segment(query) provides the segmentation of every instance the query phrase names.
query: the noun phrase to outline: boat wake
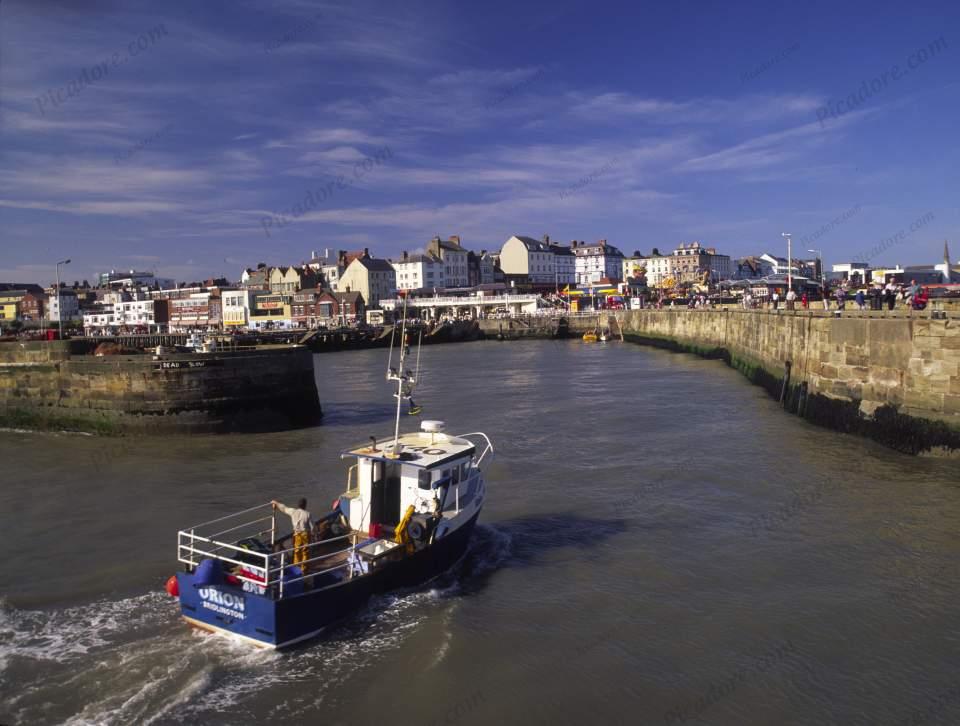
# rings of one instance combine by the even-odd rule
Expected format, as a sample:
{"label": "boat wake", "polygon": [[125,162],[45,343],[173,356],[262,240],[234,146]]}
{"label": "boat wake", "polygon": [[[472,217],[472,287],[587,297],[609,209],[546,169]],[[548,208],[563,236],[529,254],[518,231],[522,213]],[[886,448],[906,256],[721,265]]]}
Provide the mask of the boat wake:
{"label": "boat wake", "polygon": [[[255,649],[231,637],[185,628],[174,601],[163,593],[153,592],[115,601],[103,601],[57,610],[21,610],[0,601],[0,691],[5,694],[0,710],[0,723],[124,724],[129,723],[161,724],[194,721],[243,719],[255,701],[257,713],[267,709],[271,717],[298,717],[335,706],[339,689],[360,672],[382,662],[385,651],[399,651],[422,627],[441,628],[440,639],[447,645],[452,637],[449,625],[462,597],[473,592],[510,557],[512,537],[492,526],[478,525],[466,554],[456,567],[424,588],[378,596],[354,616],[332,627],[325,636],[286,653]],[[445,649],[433,652],[434,660],[442,659]]]}

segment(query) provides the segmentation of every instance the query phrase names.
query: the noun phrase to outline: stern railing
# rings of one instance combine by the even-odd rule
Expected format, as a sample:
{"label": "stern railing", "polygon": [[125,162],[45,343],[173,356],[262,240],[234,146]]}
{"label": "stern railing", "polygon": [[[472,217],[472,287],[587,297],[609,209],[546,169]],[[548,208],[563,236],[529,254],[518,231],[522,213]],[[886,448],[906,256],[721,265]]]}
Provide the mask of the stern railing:
{"label": "stern railing", "polygon": [[[299,549],[293,546],[283,549],[277,545],[276,511],[267,503],[178,531],[177,556],[179,563],[195,568],[206,558],[215,559],[228,565],[226,574],[263,590],[263,594],[275,592],[282,598],[288,585],[343,569],[347,570],[347,577],[352,577],[354,572],[350,555],[360,541],[360,535],[354,532],[306,544],[307,559],[293,563],[294,553]],[[239,543],[250,537],[259,539],[269,533],[272,552],[266,553],[246,548]],[[329,546],[338,542],[349,542],[345,548],[317,554],[317,548]],[[314,571],[316,566],[338,556],[345,556],[343,562]],[[298,577],[283,577],[284,572],[292,563],[302,568]],[[239,519],[265,508],[271,508],[270,514],[234,523]],[[236,539],[224,540],[223,536],[232,533]],[[269,519],[270,527],[262,526]]]}

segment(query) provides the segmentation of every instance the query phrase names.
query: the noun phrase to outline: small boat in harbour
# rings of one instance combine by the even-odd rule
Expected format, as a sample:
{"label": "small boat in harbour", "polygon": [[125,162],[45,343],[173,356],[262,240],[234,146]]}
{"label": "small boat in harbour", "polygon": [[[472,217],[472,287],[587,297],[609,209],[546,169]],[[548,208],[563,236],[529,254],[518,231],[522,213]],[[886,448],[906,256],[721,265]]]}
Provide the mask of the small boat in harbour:
{"label": "small boat in harbour", "polygon": [[411,394],[415,379],[405,371],[406,333],[402,330],[399,369],[388,368],[388,379],[396,384],[397,412],[393,435],[344,450],[340,457],[347,461],[345,489],[328,514],[314,520],[306,554],[294,546],[292,532],[284,531],[270,502],[179,531],[177,549],[181,570],[168,581],[167,590],[178,597],[183,620],[198,628],[231,634],[262,647],[283,648],[318,635],[327,625],[360,609],[372,595],[422,584],[450,569],[465,553],[487,495],[481,465],[493,451],[492,443],[484,432],[449,436],[442,421],[423,420],[418,431],[399,433],[401,404],[406,399],[414,409]]}

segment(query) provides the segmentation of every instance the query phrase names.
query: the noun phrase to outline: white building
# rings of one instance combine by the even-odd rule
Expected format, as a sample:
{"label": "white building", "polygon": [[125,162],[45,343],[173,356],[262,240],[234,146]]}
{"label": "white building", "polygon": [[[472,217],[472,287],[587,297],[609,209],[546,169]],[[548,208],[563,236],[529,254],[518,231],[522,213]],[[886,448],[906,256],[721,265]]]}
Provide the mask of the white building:
{"label": "white building", "polygon": [[410,255],[404,251],[400,260],[390,262],[396,272],[396,290],[425,291],[446,288],[445,265],[441,259],[432,254],[418,254]]}
{"label": "white building", "polygon": [[172,279],[156,277],[153,272],[139,272],[134,270],[122,271],[111,270],[107,272],[98,274],[98,280],[100,285],[120,288],[145,286],[150,287],[171,287],[175,284]]}
{"label": "white building", "polygon": [[676,282],[676,264],[677,260],[674,255],[663,255],[656,253],[645,259],[646,275],[646,279],[648,287],[660,287],[665,283],[672,284]]}
{"label": "white building", "polygon": [[605,278],[613,282],[621,280],[623,255],[621,251],[612,245],[608,244],[606,240],[601,240],[597,243],[591,245],[575,241],[571,245],[575,256],[576,284],[583,286],[590,286]]}
{"label": "white building", "polygon": [[255,297],[257,293],[255,290],[224,290],[220,293],[222,297],[222,315],[224,328],[233,328],[248,327],[250,323],[250,310],[253,306]]}
{"label": "white building", "polygon": [[521,275],[526,277],[531,284],[555,284],[557,275],[556,258],[555,252],[551,248],[548,236],[542,242],[529,237],[516,235],[509,238],[502,247],[500,253],[500,263],[502,271],[507,275]]}
{"label": "white building", "polygon": [[[105,303],[89,312],[83,313],[83,325],[86,333],[98,331],[108,333],[122,329],[130,330],[140,328],[144,328],[152,332],[162,331],[166,326],[166,301],[147,299],[135,299]],[[157,322],[158,316],[162,322]]]}
{"label": "white building", "polygon": [[322,278],[318,283],[323,287],[332,291],[338,290],[338,283],[347,266],[346,258],[347,254],[345,250],[333,250],[325,247],[323,255],[318,255],[317,251],[313,251],[311,259],[307,266],[320,274]]}
{"label": "white building", "polygon": [[441,259],[444,264],[444,275],[447,288],[469,287],[468,251],[461,246],[459,236],[451,236],[446,242],[437,237],[433,238],[427,246],[427,252]]}
{"label": "white building", "polygon": [[[781,258],[764,252],[758,259],[769,266],[771,271],[770,274],[777,275],[788,275],[788,262],[786,258]],[[800,276],[800,271],[798,265],[794,264],[790,267],[790,274],[793,276]]]}
{"label": "white building", "polygon": [[836,263],[832,265],[832,273],[831,278],[836,279],[848,279],[859,278],[861,282],[867,282],[870,276],[870,267],[868,262],[850,262],[848,263]]}

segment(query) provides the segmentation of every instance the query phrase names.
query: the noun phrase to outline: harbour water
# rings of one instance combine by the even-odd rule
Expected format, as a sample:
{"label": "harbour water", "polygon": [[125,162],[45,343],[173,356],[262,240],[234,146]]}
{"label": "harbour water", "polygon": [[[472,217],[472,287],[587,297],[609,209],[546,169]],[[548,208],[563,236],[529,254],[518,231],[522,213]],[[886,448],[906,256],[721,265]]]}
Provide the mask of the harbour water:
{"label": "harbour water", "polygon": [[880,724],[960,722],[960,622],[960,475],[956,461],[914,458],[786,416],[770,398],[721,363],[631,345],[531,340],[521,343],[484,342],[430,347],[418,401],[426,417],[445,419],[451,432],[487,431],[498,449],[487,471],[488,501],[468,555],[458,569],[426,589],[381,598],[319,640],[288,653],[271,653],[191,630],[180,622],[162,584],[175,569],[175,530],[268,500],[306,496],[314,513],[325,512],[346,482],[337,457],[341,449],[391,428],[391,408],[382,349],[317,356],[317,378],[326,417],[322,427],[275,434],[108,439],[64,434],[0,433],[0,530],[6,539],[0,570],[0,724],[320,722],[326,724],[418,723],[425,724]]}

